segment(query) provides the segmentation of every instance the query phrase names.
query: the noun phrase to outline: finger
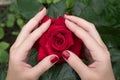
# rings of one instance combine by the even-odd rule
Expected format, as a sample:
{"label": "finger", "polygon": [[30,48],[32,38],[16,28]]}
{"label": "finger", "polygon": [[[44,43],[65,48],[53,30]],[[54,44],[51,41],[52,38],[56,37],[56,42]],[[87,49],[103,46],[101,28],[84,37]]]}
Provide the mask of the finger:
{"label": "finger", "polygon": [[[68,20],[65,20],[65,23],[68,29],[69,29],[78,37],[82,40],[90,52],[93,59],[96,60],[100,59],[101,60],[99,57],[103,57],[103,54],[101,53],[104,53],[101,46],[95,41],[97,40],[95,40],[83,29],[79,27],[75,24],[72,22]],[[96,55],[96,53],[97,53],[97,54]]]}
{"label": "finger", "polygon": [[[40,12],[35,15],[25,26],[23,29],[24,29],[28,32],[30,33],[32,30],[33,32],[33,30],[36,26],[37,25],[39,24],[42,19],[43,19],[46,14],[46,8],[43,8]],[[30,27],[31,25],[31,29]],[[32,26],[33,26],[33,27],[32,28]]]}
{"label": "finger", "polygon": [[82,79],[85,79],[83,78],[87,76],[85,75],[89,76],[88,73],[89,75],[91,71],[90,70],[82,61],[81,59],[76,56],[73,52],[67,50],[63,52],[62,55],[62,56],[71,67],[77,72]]}
{"label": "finger", "polygon": [[45,58],[35,66],[32,68],[30,72],[37,77],[38,77],[50,68],[56,63],[59,59],[57,55],[51,55]]}
{"label": "finger", "polygon": [[106,48],[106,47],[101,38],[94,25],[94,24],[91,23],[81,18],[74,16],[69,16],[65,15],[65,18],[71,21],[72,22],[77,23],[75,24],[80,25],[78,26],[82,28],[90,34],[101,46]]}
{"label": "finger", "polygon": [[24,53],[19,54],[23,57],[25,57],[29,54],[28,53],[34,44],[42,35],[49,27],[51,22],[50,18],[49,20],[44,23],[37,29],[31,33],[28,37],[22,44],[19,49],[19,50],[23,52]]}
{"label": "finger", "polygon": [[15,43],[15,46],[17,46],[21,44],[22,42],[23,44],[23,42],[26,38],[31,32],[31,30],[32,32],[35,28],[40,22],[46,14],[46,8],[44,8],[32,18],[22,29]]}

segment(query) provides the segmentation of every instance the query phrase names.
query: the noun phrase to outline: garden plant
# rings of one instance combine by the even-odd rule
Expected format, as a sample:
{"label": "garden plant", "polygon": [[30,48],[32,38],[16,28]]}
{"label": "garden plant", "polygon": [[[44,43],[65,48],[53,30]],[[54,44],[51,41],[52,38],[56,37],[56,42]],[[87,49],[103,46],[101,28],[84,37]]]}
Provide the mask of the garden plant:
{"label": "garden plant", "polygon": [[[21,29],[24,25],[26,23],[38,12],[44,7],[48,8],[47,9],[47,16],[49,16],[53,18],[57,18],[60,16],[64,16],[64,14],[68,14],[77,16],[83,18],[87,20],[95,25],[103,40],[107,46],[109,51],[110,51],[112,65],[114,73],[116,80],[120,80],[120,4],[120,0],[75,0],[16,0],[12,3],[8,5],[0,5],[0,80],[5,80],[6,75],[8,66],[9,56],[9,49],[15,40]],[[80,80],[80,79],[73,69],[66,63],[62,63],[64,64],[56,65],[54,66],[45,73],[38,79],[40,80]],[[34,66],[37,62],[36,58],[37,56],[37,52],[34,48],[32,51],[32,53],[30,59],[30,64]],[[85,63],[87,62],[83,60]]]}

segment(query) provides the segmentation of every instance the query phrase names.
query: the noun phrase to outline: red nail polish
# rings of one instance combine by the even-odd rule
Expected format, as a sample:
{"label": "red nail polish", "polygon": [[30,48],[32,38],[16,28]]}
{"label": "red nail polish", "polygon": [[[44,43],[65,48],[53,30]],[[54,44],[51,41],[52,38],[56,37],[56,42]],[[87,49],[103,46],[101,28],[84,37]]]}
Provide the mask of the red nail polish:
{"label": "red nail polish", "polygon": [[45,8],[44,7],[39,10],[41,11]]}
{"label": "red nail polish", "polygon": [[51,63],[54,63],[58,61],[60,59],[58,57],[54,56],[53,55],[50,59]]}
{"label": "red nail polish", "polygon": [[70,56],[70,53],[68,51],[64,51],[62,54],[62,57],[66,59],[67,61]]}

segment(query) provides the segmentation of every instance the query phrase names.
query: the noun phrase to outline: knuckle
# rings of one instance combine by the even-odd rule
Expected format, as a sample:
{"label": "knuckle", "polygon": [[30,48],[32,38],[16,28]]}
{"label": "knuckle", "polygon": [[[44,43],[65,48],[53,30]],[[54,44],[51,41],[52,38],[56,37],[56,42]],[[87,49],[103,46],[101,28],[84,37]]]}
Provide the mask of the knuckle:
{"label": "knuckle", "polygon": [[18,61],[19,57],[18,53],[19,54],[20,54],[20,50],[19,52],[18,49],[14,47],[11,47],[10,50],[10,56],[9,57],[10,61]]}
{"label": "knuckle", "polygon": [[38,21],[34,18],[33,18],[28,22],[33,23],[38,23]]}
{"label": "knuckle", "polygon": [[36,36],[32,35],[29,35],[28,41],[33,42],[37,41],[36,40]]}
{"label": "knuckle", "polygon": [[10,48],[9,52],[11,53],[9,54],[14,54],[14,53],[16,49],[15,45],[12,45]]}
{"label": "knuckle", "polygon": [[96,29],[95,25],[92,23],[90,23],[90,25],[89,30]]}
{"label": "knuckle", "polygon": [[107,60],[107,62],[111,60],[110,58],[111,56],[110,57],[110,52],[108,50],[104,50],[104,55],[105,53],[104,57],[106,62]]}
{"label": "knuckle", "polygon": [[79,32],[79,29],[75,29],[73,32],[76,34],[80,33]]}
{"label": "knuckle", "polygon": [[25,31],[26,29],[26,25],[24,25],[21,30],[21,31]]}
{"label": "knuckle", "polygon": [[93,27],[94,27],[96,26],[92,23],[89,24]]}
{"label": "knuckle", "polygon": [[109,60],[110,58],[110,52],[108,50],[106,51],[107,57]]}
{"label": "knuckle", "polygon": [[29,27],[28,29],[27,24],[23,26],[21,30],[21,32],[28,31],[29,31]]}
{"label": "knuckle", "polygon": [[12,53],[14,49],[14,46],[11,46],[10,49],[10,53]]}
{"label": "knuckle", "polygon": [[110,57],[110,53],[108,49],[106,48],[104,48],[104,52],[109,56],[107,57]]}
{"label": "knuckle", "polygon": [[16,55],[10,55],[10,61],[11,61],[14,62],[12,61],[17,61]]}

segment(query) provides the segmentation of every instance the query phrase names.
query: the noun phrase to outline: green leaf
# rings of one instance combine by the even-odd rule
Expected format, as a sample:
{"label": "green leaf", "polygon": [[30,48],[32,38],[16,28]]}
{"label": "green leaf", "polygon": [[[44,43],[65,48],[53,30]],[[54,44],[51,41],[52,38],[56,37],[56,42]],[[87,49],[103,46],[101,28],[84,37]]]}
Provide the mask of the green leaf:
{"label": "green leaf", "polygon": [[53,3],[57,3],[58,2],[62,0],[53,0]]}
{"label": "green leaf", "polygon": [[29,19],[33,17],[43,6],[44,5],[40,4],[37,0],[17,0],[17,2],[18,8],[23,16],[27,19]]}
{"label": "green leaf", "polygon": [[18,36],[19,32],[18,31],[14,31],[13,30],[12,35],[17,36]]}
{"label": "green leaf", "polygon": [[119,45],[120,41],[120,33],[119,35],[120,30],[116,29],[117,28],[107,27],[99,27],[97,28],[99,32],[100,33],[103,40],[106,44],[108,47],[120,47],[120,43]]}
{"label": "green leaf", "polygon": [[11,6],[10,4],[9,11],[12,12],[18,13],[18,10],[15,4],[12,4]]}
{"label": "green leaf", "polygon": [[116,48],[110,48],[109,50],[111,54],[111,57],[112,63],[116,63],[120,62],[120,50]]}
{"label": "green leaf", "polygon": [[0,80],[5,80],[7,73],[8,66],[7,68],[7,65],[9,64],[4,63],[0,63]]}
{"label": "green leaf", "polygon": [[25,24],[23,19],[19,18],[17,20],[17,24],[21,29],[24,25]]}
{"label": "green leaf", "polygon": [[14,25],[15,19],[15,15],[13,14],[8,14],[7,17],[7,22],[6,23],[7,27],[13,27]]}
{"label": "green leaf", "polygon": [[114,28],[118,28],[120,31],[120,24],[118,24],[114,26]]}
{"label": "green leaf", "polygon": [[104,16],[101,15],[101,16],[98,15],[97,17],[99,18],[95,19],[97,20],[93,22],[98,26],[109,26],[109,27],[114,25],[116,22],[116,20],[112,19],[108,21],[106,20]]}
{"label": "green leaf", "polygon": [[37,60],[37,51],[34,49],[33,49],[30,56],[29,63],[30,64],[33,66],[34,66],[38,63]]}
{"label": "green leaf", "polygon": [[48,8],[48,14],[49,16],[57,18],[59,16],[63,16],[65,14],[66,6],[65,0],[61,0],[59,3],[53,4]]}
{"label": "green leaf", "polygon": [[84,4],[88,5],[91,1],[92,0],[81,0]]}
{"label": "green leaf", "polygon": [[76,16],[80,16],[82,11],[86,8],[86,5],[79,0],[75,0],[75,3],[73,9],[73,13],[72,14]]}
{"label": "green leaf", "polygon": [[120,41],[120,36],[115,36],[111,35],[101,34],[101,36],[103,40],[106,44],[107,46],[111,48],[112,47],[120,47],[120,43],[119,45]]}
{"label": "green leaf", "polygon": [[67,64],[65,63],[66,64],[56,65],[54,66],[49,70],[41,76],[39,80],[80,80],[80,79],[73,69]]}
{"label": "green leaf", "polygon": [[7,63],[9,58],[8,52],[4,50],[0,50],[0,63]]}
{"label": "green leaf", "polygon": [[47,0],[47,4],[51,4],[53,1],[54,0]]}
{"label": "green leaf", "polygon": [[4,42],[0,42],[0,50],[5,50],[9,47],[9,43],[2,41]]}
{"label": "green leaf", "polygon": [[2,39],[3,38],[5,34],[4,33],[4,29],[2,28],[0,28],[0,39]]}
{"label": "green leaf", "polygon": [[47,3],[47,1],[45,0],[37,0],[41,3]]}
{"label": "green leaf", "polygon": [[6,42],[0,42],[0,63],[4,63],[8,62],[8,57],[9,59],[8,52],[6,50],[9,46],[10,45]]}
{"label": "green leaf", "polygon": [[72,0],[66,0],[66,4],[67,8],[72,8],[74,6],[74,2],[76,1]]}
{"label": "green leaf", "polygon": [[83,9],[80,15],[80,17],[81,17],[89,21],[90,22],[95,23],[98,18],[98,16],[90,6],[87,6],[87,7]]}
{"label": "green leaf", "polygon": [[0,28],[1,28],[5,27],[5,23],[0,23]]}
{"label": "green leaf", "polygon": [[90,5],[93,9],[96,14],[101,14],[105,8],[106,4],[105,6],[105,0],[91,0],[90,4],[91,3]]}
{"label": "green leaf", "polygon": [[115,63],[113,66],[114,76],[115,74],[115,80],[120,80],[120,61],[119,63]]}
{"label": "green leaf", "polygon": [[5,80],[6,78],[7,72],[6,72],[3,70],[2,69],[0,76],[0,80]]}

